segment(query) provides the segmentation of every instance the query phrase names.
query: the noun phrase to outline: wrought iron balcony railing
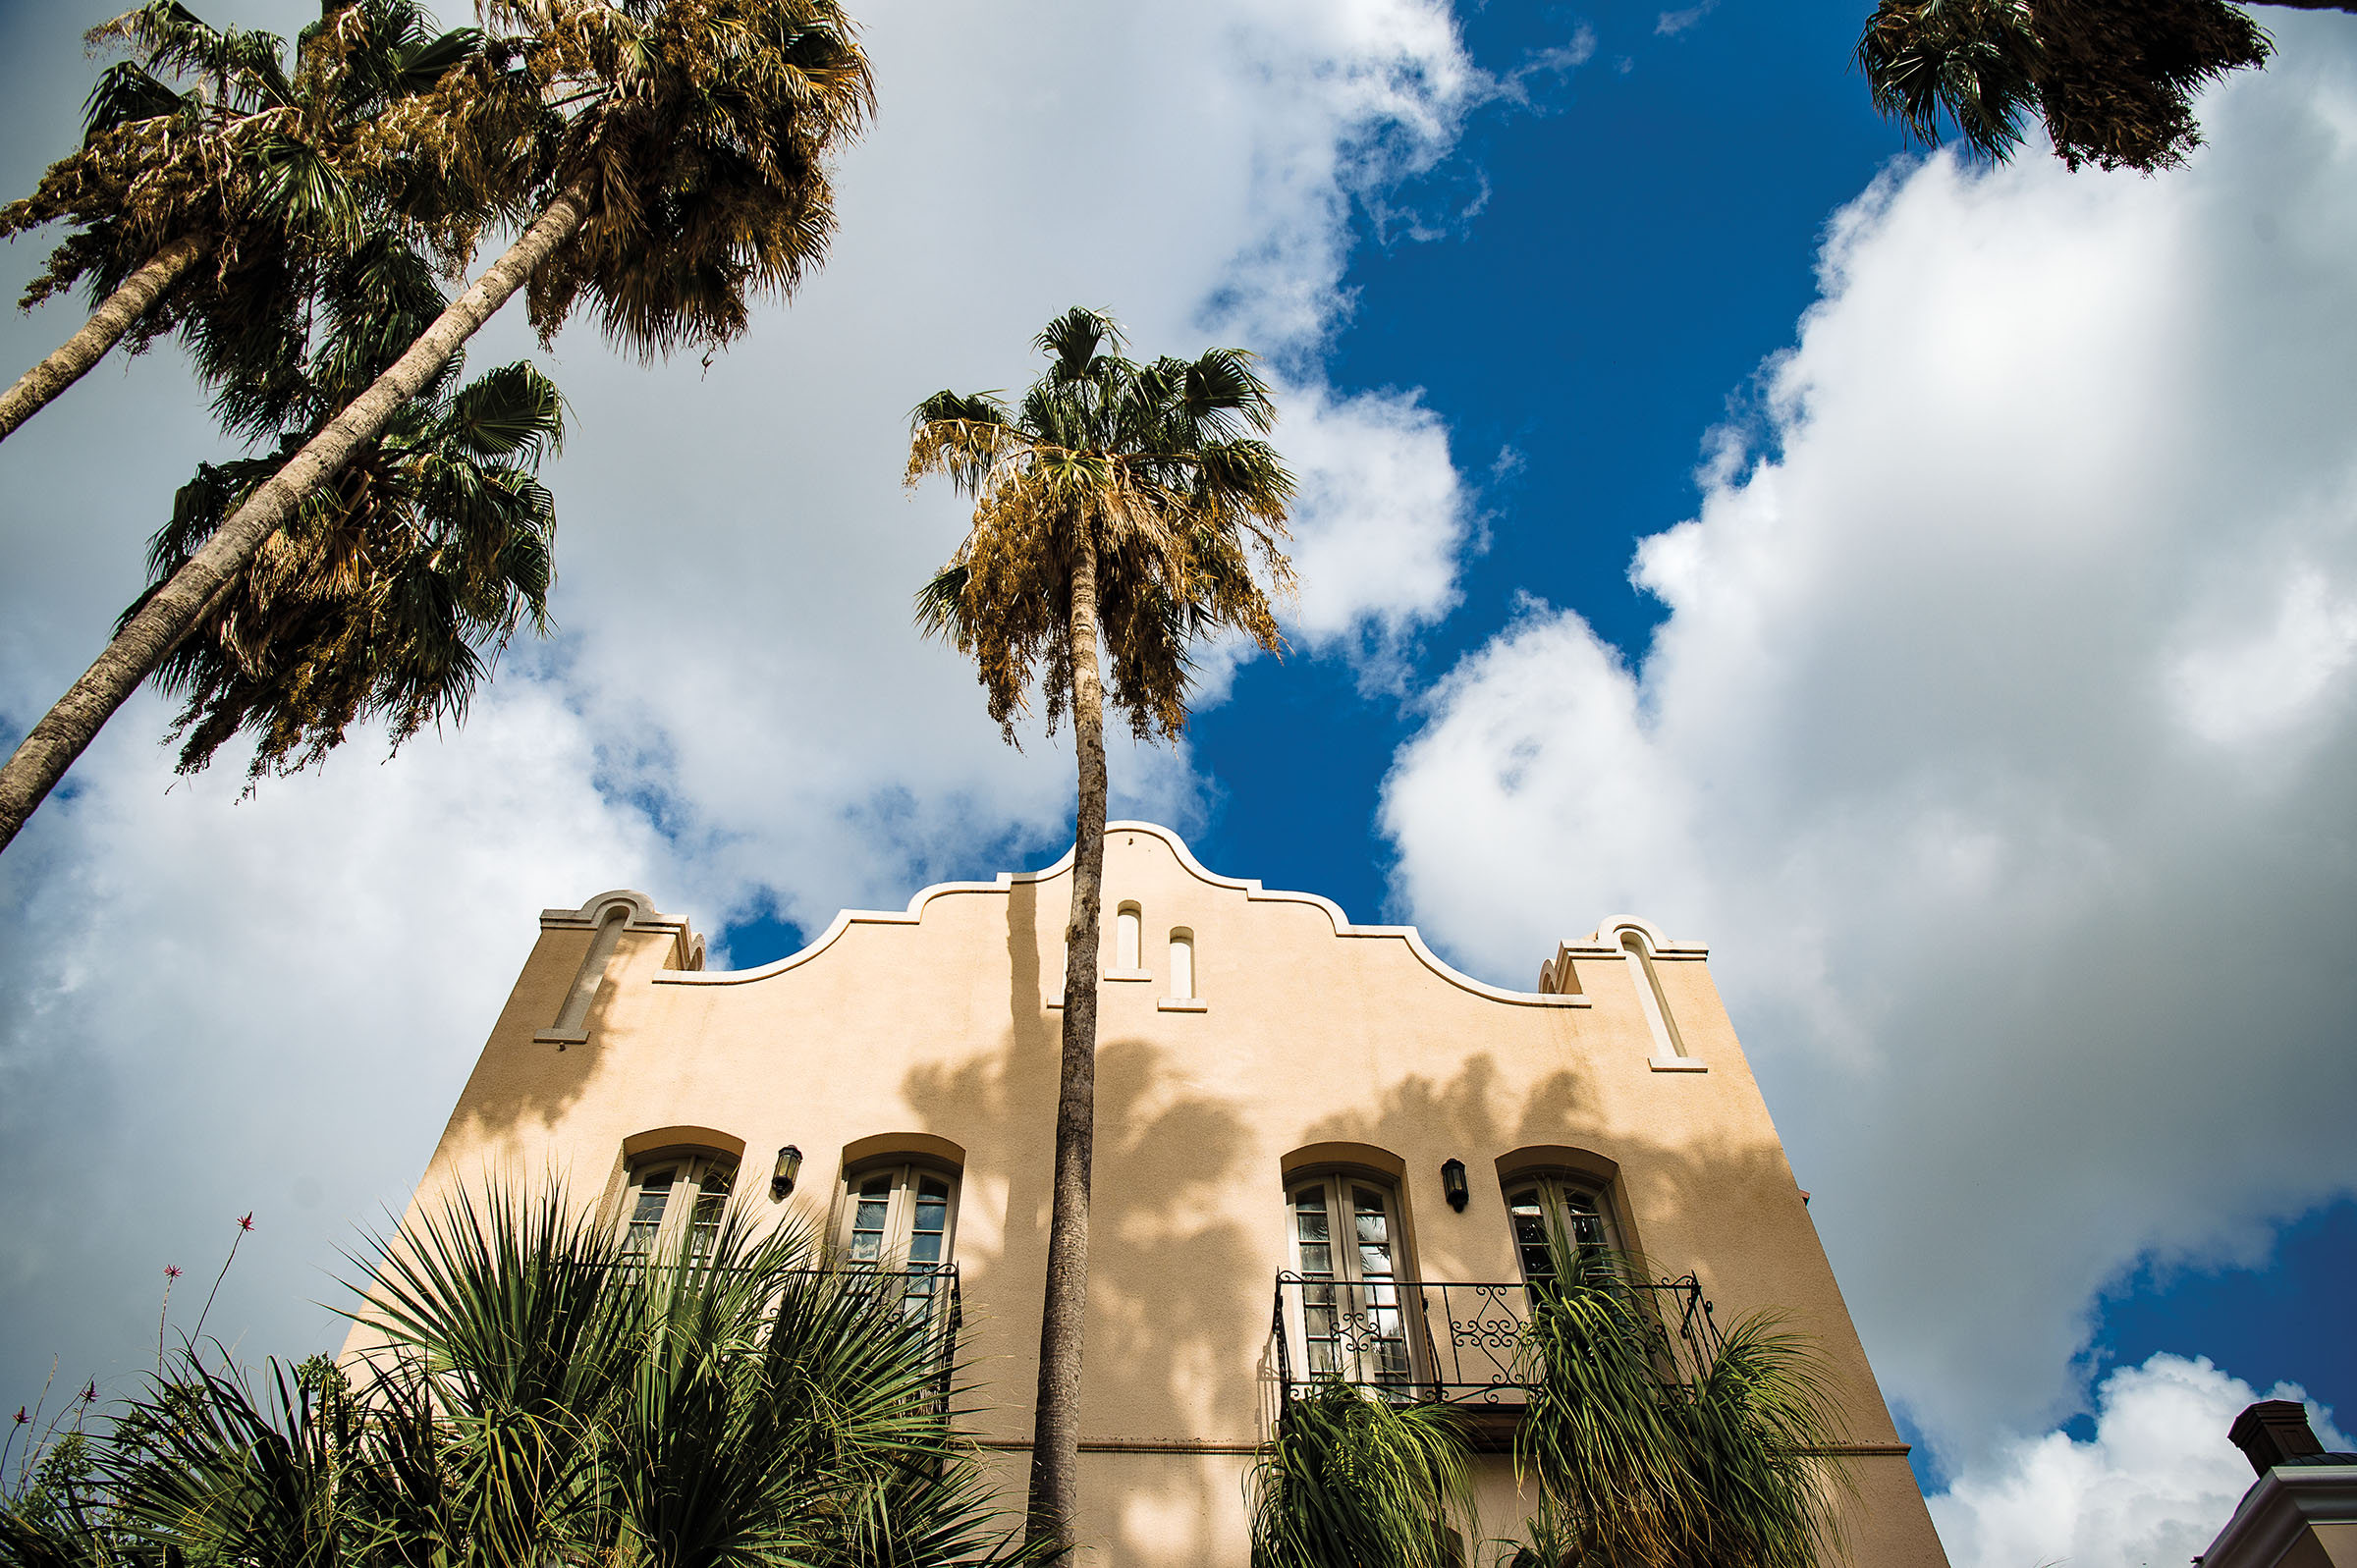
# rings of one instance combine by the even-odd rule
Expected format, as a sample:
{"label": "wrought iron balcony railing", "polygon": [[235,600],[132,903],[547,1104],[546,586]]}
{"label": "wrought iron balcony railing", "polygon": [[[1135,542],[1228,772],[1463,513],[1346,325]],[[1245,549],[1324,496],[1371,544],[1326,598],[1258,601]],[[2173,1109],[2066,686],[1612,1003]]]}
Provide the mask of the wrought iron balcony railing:
{"label": "wrought iron balcony railing", "polygon": [[[1272,1323],[1274,1363],[1282,1398],[1293,1399],[1317,1384],[1338,1379],[1402,1402],[1517,1407],[1525,1402],[1536,1378],[1529,1343],[1533,1294],[1548,1287],[1519,1280],[1509,1282],[1417,1281],[1355,1282],[1304,1278],[1288,1271],[1278,1274]],[[1654,1355],[1665,1382],[1692,1382],[1708,1367],[1720,1348],[1720,1335],[1696,1275],[1670,1280],[1623,1283],[1659,1339]]]}

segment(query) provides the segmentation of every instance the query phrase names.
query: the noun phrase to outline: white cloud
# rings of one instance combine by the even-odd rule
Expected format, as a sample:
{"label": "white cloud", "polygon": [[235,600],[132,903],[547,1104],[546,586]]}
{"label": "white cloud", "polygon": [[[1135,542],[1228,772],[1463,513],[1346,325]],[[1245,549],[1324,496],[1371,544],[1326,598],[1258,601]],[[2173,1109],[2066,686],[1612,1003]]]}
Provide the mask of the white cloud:
{"label": "white cloud", "polygon": [[1575,616],[1534,604],[1431,693],[1427,728],[1398,755],[1384,803],[1403,911],[1484,973],[1519,979],[1558,939],[1626,907],[1715,942],[1715,961],[1885,1386],[1960,1464],[1993,1433],[2056,1420],[2084,1397],[2075,1363],[2096,1290],[2138,1256],[2251,1256],[2274,1220],[2357,1186],[2344,1116],[2357,1077],[2345,1041],[2357,995],[2345,949],[2357,918],[2348,782],[2357,768],[2352,595],[2357,595],[2357,53],[2345,28],[2283,18],[2277,62],[2209,98],[2203,153],[2165,179],[2072,177],[2045,158],[1976,177],[1944,157],[1896,170],[1828,231],[1821,299],[1770,375],[1756,441],[1707,444],[1698,515],[1643,542],[1633,573],[1670,613],[1633,671]]}
{"label": "white cloud", "polygon": [[[2097,1389],[2095,1435],[2081,1442],[2060,1432],[2010,1440],[1930,1502],[1952,1568],[2019,1568],[2038,1563],[2069,1563],[2074,1568],[2126,1568],[2189,1562],[2213,1541],[2255,1477],[2225,1435],[2238,1411],[2260,1398],[2303,1400],[2303,1389],[2284,1383],[2263,1394],[2203,1359],[2156,1354],[2141,1367],[2114,1369]],[[2330,1412],[2310,1404],[2311,1422],[2329,1449],[2346,1450],[2349,1440],[2330,1426]]]}
{"label": "white cloud", "polygon": [[1662,36],[1673,36],[1686,31],[1697,26],[1717,8],[1718,0],[1703,0],[1697,4],[1686,8],[1659,13],[1655,34]]}
{"label": "white cloud", "polygon": [[[379,768],[360,739],[319,776],[273,784],[239,807],[234,771],[171,791],[155,704],[127,711],[1,864],[0,1059],[7,1126],[48,1174],[15,1189],[10,1255],[0,1263],[0,1377],[21,1383],[54,1352],[102,1372],[137,1354],[155,1269],[202,1264],[216,1216],[262,1210],[234,1314],[266,1345],[305,1342],[330,1240],[412,1180],[544,906],[634,882],[707,928],[764,906],[814,929],[843,904],[900,903],[921,880],[990,872],[1047,848],[1069,810],[1070,767],[1061,743],[1003,747],[967,669],[909,629],[910,593],[954,547],[961,516],[945,487],[901,493],[907,408],[937,387],[1014,388],[1036,373],[1029,338],[1073,302],[1114,307],[1146,354],[1236,342],[1261,351],[1289,389],[1281,442],[1303,472],[1302,551],[1325,562],[1349,529],[1369,570],[1327,570],[1301,611],[1309,641],[1378,661],[1450,606],[1467,521],[1440,421],[1408,392],[1339,397],[1321,376],[1358,204],[1441,164],[1469,109],[1494,95],[1440,0],[1168,1],[1104,8],[886,4],[862,7],[884,105],[873,134],[841,164],[842,232],[825,272],[717,362],[640,369],[576,329],[554,356],[576,425],[553,479],[562,514],[557,644],[518,651],[465,733]],[[142,544],[211,438],[181,367],[164,351],[125,369],[110,362],[0,450],[0,732],[21,729],[77,672],[138,582]],[[78,32],[114,3],[0,10],[0,183],[20,189],[69,135],[83,85]],[[1117,811],[1198,819],[1200,783],[1183,752],[1116,750]],[[26,363],[68,330],[68,306],[0,322],[0,356]],[[475,349],[478,366],[530,351],[521,322],[502,317]],[[309,15],[301,0],[254,0],[240,20],[291,30]],[[1378,516],[1350,515],[1369,474],[1387,485]],[[8,253],[12,278],[32,270],[37,243]]]}

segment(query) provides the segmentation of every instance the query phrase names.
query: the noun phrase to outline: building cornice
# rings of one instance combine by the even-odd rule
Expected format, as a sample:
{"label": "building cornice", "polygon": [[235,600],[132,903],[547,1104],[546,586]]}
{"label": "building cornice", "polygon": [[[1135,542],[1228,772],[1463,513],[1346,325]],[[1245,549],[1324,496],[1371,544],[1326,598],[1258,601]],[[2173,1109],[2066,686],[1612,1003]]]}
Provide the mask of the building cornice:
{"label": "building cornice", "polygon": [[2316,1524],[2357,1522],[2357,1465],[2282,1464],[2268,1470],[2247,1492],[2231,1519],[2203,1555],[2194,1560],[2207,1568],[2271,1567],[2279,1562],[2301,1536]]}

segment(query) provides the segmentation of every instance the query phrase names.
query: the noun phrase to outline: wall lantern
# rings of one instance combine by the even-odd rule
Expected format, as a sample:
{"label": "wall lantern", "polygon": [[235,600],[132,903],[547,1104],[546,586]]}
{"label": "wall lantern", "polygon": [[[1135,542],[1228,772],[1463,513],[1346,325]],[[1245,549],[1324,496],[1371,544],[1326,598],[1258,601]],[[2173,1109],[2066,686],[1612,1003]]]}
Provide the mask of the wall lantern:
{"label": "wall lantern", "polygon": [[793,1192],[803,1157],[796,1146],[789,1145],[779,1149],[774,1168],[771,1189],[773,1200],[781,1200]]}
{"label": "wall lantern", "polygon": [[1445,1196],[1452,1209],[1459,1213],[1464,1211],[1469,1200],[1465,1164],[1460,1161],[1453,1158],[1444,1162],[1441,1172]]}

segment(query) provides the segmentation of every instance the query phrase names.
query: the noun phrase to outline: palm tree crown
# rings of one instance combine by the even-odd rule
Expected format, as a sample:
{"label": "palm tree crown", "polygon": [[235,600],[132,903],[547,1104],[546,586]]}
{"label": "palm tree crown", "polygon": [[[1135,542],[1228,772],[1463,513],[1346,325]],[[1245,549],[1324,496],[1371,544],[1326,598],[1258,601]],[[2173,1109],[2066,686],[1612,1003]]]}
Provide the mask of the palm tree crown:
{"label": "palm tree crown", "polygon": [[[2149,172],[2178,164],[2201,138],[2191,103],[2197,89],[2232,71],[2264,65],[2272,47],[2267,35],[2241,7],[2222,0],[1880,0],[1861,36],[1856,56],[1878,109],[1927,143],[1937,144],[1950,126],[1975,155],[2002,161],[2024,140],[2032,118],[2043,120],[2056,154],[2073,170],[2085,164]],[[2337,0],[2292,0],[2317,9],[2347,9]]]}
{"label": "palm tree crown", "polygon": [[[67,368],[61,356],[93,357],[121,339],[137,351],[161,335],[182,331],[201,378],[214,385],[284,359],[311,274],[395,221],[386,181],[370,178],[357,149],[383,142],[363,135],[388,106],[428,88],[480,46],[471,27],[437,33],[416,0],[332,0],[298,38],[290,69],[281,38],[261,30],[212,27],[173,0],[154,0],[92,30],[92,45],[123,47],[132,55],[104,72],[87,99],[83,145],[48,169],[32,194],[0,210],[0,237],[60,223],[70,230],[24,295],[26,309],[81,283],[101,308],[130,295],[138,300],[77,356],[64,350],[34,371],[47,385],[13,389],[2,435],[88,367]],[[426,219],[441,218],[414,181],[404,180],[403,199]]]}
{"label": "palm tree crown", "polygon": [[1273,653],[1284,649],[1269,595],[1290,592],[1293,574],[1281,547],[1293,483],[1264,435],[1274,424],[1274,406],[1246,352],[1215,348],[1191,362],[1165,357],[1141,366],[1120,356],[1119,327],[1101,312],[1074,308],[1035,340],[1052,364],[1014,410],[990,395],[935,394],[916,409],[908,480],[943,472],[976,502],[972,529],[952,560],[919,595],[919,624],[975,658],[992,716],[1009,733],[1037,676],[1051,728],[1068,708],[1073,676],[1068,628],[1075,555],[1084,539],[1095,557],[1096,605],[1112,663],[1112,702],[1127,715],[1134,734],[1176,737],[1186,721],[1191,640],[1224,631],[1239,632]]}
{"label": "palm tree crown", "polygon": [[[155,674],[158,686],[183,696],[181,772],[197,772],[243,728],[256,736],[248,780],[321,761],[357,719],[382,718],[395,748],[427,725],[459,721],[497,652],[522,623],[545,632],[556,519],[553,497],[534,475],[540,460],[562,446],[562,402],[557,387],[527,362],[500,367],[460,388],[455,356],[440,381],[399,410],[388,429],[329,487],[313,492],[291,524],[274,534]],[[248,421],[284,420],[279,453],[200,467],[151,545],[150,580],[160,587],[312,431],[341,409],[447,303],[424,257],[389,242],[365,247],[329,276],[315,315],[324,328],[296,382],[225,389]]]}

